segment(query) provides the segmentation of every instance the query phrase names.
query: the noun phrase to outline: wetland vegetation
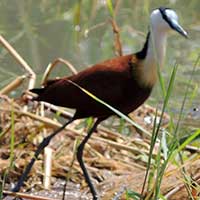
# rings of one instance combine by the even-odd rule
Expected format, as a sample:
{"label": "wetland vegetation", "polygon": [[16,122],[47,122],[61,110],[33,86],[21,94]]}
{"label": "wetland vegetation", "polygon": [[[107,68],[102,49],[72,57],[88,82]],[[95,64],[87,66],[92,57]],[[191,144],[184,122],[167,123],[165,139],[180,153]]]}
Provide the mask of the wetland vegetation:
{"label": "wetland vegetation", "polygon": [[[182,25],[189,32],[189,39],[185,40],[175,33],[168,38],[167,53],[165,64],[161,72],[163,83],[158,83],[146,104],[151,106],[144,106],[130,115],[134,121],[153,135],[151,139],[140,130],[132,126],[128,122],[112,117],[103,124],[91,140],[86,150],[85,159],[92,175],[97,184],[103,199],[142,199],[140,195],[145,175],[146,168],[149,171],[144,192],[145,199],[198,199],[200,190],[200,171],[199,150],[200,120],[200,72],[199,68],[200,44],[200,5],[199,0],[161,0],[157,1],[149,0],[118,0],[114,1],[104,0],[63,0],[55,1],[13,0],[9,2],[5,0],[0,1],[0,33],[29,65],[36,74],[36,87],[40,84],[43,74],[49,63],[60,57],[72,63],[77,71],[84,69],[88,66],[110,58],[116,56],[117,40],[110,22],[112,18],[117,23],[123,54],[128,54],[140,50],[145,40],[149,22],[149,15],[152,9],[162,6],[170,7],[177,11]],[[63,123],[70,114],[71,110],[62,110],[50,112],[51,108],[45,109],[45,114],[33,104],[22,101],[21,94],[28,89],[28,77],[21,65],[1,43],[0,54],[0,157],[1,190],[9,190],[12,184],[16,182],[32,155],[42,137],[58,127]],[[42,183],[43,173],[43,155],[40,156],[25,186],[24,191],[54,199],[62,199],[63,187],[66,180],[66,199],[73,199],[77,198],[85,199],[90,198],[80,170],[74,157],[76,146],[91,123],[90,119],[72,125],[52,142],[50,147],[53,151],[52,172],[51,192],[47,194]],[[58,64],[51,73],[50,77],[67,76],[74,72],[62,64]],[[7,93],[2,93],[4,87],[23,75],[25,75],[21,85]],[[158,123],[161,118],[163,123]]]}

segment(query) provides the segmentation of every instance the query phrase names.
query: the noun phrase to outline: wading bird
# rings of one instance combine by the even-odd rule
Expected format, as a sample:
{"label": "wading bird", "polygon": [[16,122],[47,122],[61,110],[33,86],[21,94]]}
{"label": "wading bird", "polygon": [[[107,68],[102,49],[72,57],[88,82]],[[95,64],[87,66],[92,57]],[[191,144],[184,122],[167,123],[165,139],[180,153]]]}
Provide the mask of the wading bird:
{"label": "wading bird", "polygon": [[48,145],[51,139],[73,121],[77,119],[91,117],[97,118],[92,127],[88,132],[87,136],[83,140],[78,147],[77,152],[77,158],[91,192],[94,200],[98,199],[98,194],[92,182],[82,159],[84,146],[93,133],[96,129],[99,123],[115,113],[113,112],[103,105],[97,102],[73,84],[72,82],[80,86],[120,111],[125,114],[128,114],[140,106],[150,96],[152,89],[156,82],[157,78],[157,66],[161,67],[164,61],[167,37],[170,30],[176,31],[186,38],[188,33],[179,25],[178,17],[175,11],[169,8],[160,7],[154,10],[153,11],[150,16],[150,29],[147,35],[145,43],[141,51],[134,54],[127,55],[114,58],[97,64],[75,75],[49,81],[44,87],[30,90],[38,95],[34,100],[48,102],[60,106],[72,108],[76,109],[74,116],[60,128],[43,140],[43,141],[39,146],[34,157],[28,165],[13,191],[18,192],[31,168],[35,160],[44,148],[44,147]]}

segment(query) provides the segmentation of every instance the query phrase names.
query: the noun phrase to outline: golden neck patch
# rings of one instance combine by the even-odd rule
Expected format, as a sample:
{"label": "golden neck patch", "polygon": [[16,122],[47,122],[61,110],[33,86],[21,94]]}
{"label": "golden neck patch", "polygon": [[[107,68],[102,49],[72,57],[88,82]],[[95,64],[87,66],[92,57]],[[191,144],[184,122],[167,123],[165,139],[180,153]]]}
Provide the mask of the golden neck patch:
{"label": "golden neck patch", "polygon": [[157,71],[156,64],[154,62],[148,63],[147,64],[146,60],[138,60],[137,58],[133,57],[131,61],[131,64],[134,78],[137,80],[138,84],[142,87],[146,87],[150,88],[154,86],[156,82],[157,78]]}

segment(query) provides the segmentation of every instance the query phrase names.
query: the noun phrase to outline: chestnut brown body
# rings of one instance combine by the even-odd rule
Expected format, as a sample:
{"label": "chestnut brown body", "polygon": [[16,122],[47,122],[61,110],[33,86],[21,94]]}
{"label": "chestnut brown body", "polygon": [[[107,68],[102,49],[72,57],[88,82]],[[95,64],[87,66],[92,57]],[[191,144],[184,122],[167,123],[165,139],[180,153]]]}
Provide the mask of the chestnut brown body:
{"label": "chestnut brown body", "polygon": [[134,110],[139,106],[149,97],[152,87],[143,87],[138,83],[137,76],[133,75],[135,74],[137,65],[133,62],[136,55],[126,55],[109,60],[93,66],[77,74],[72,76],[54,80],[49,81],[45,87],[40,89],[33,89],[32,92],[38,93],[38,97],[34,99],[38,101],[43,101],[51,103],[55,105],[77,109],[76,110],[75,118],[85,118],[90,116],[95,117],[106,118],[113,114],[111,110],[106,107],[93,99],[77,87],[67,80],[72,81],[90,92],[110,105],[119,110],[125,114],[127,114]]}

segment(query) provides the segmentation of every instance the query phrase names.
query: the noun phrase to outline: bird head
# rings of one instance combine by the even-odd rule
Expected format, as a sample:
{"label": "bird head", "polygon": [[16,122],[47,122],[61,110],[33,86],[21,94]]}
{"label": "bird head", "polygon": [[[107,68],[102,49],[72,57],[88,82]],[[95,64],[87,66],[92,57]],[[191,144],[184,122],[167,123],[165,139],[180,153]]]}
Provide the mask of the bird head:
{"label": "bird head", "polygon": [[188,36],[187,32],[185,31],[179,23],[178,18],[178,16],[175,11],[169,8],[160,7],[160,8],[155,9],[151,14],[151,18],[150,16],[151,22],[151,27],[153,31],[157,31],[165,33],[169,32],[170,30],[174,30],[179,33],[183,36],[187,38]]}

